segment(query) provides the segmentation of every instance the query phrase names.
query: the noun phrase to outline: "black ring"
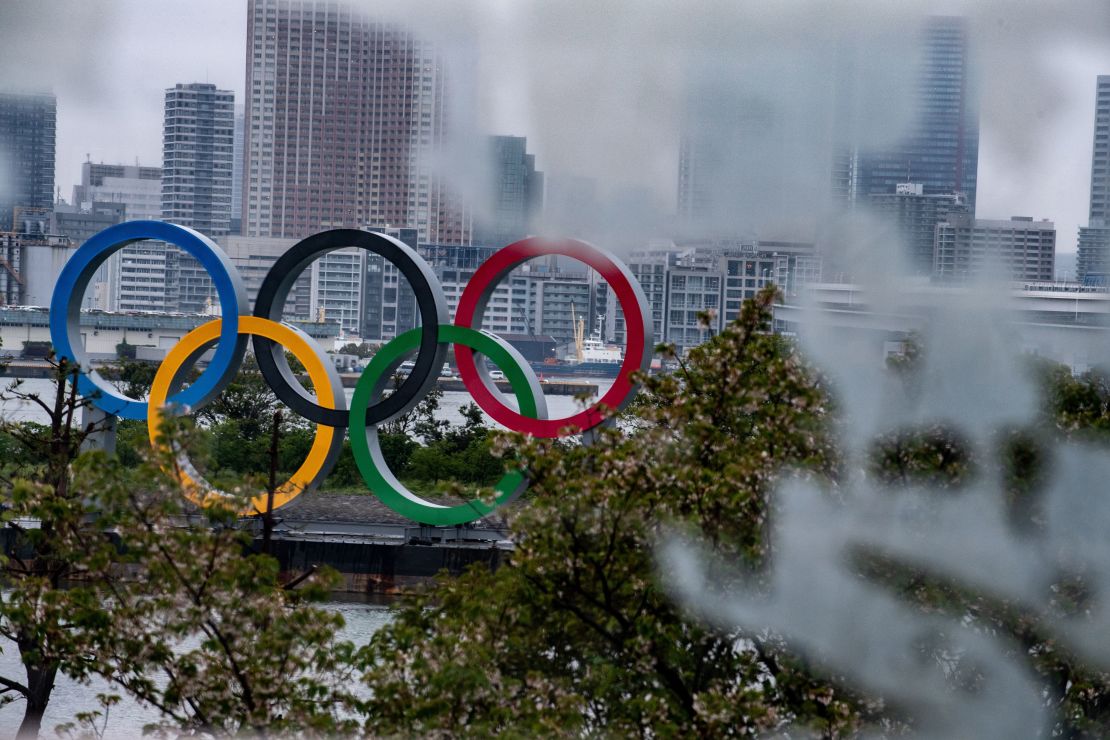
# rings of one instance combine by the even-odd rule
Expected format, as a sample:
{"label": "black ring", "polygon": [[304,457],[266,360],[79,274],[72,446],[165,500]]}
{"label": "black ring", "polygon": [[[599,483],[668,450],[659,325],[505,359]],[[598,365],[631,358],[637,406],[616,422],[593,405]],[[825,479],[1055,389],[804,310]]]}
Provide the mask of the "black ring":
{"label": "black ring", "polygon": [[[267,274],[259,290],[254,307],[254,316],[280,321],[288,293],[304,268],[321,255],[344,247],[357,247],[382,257],[396,266],[408,281],[415,295],[421,322],[421,339],[414,367],[409,375],[392,394],[366,409],[366,425],[380,424],[408,411],[431,389],[441,371],[448,347],[438,341],[438,325],[447,322],[446,302],[440,285],[429,265],[409,245],[383,234],[352,229],[335,229],[312,235],[295,244],[276,261]],[[297,414],[313,422],[339,428],[348,427],[349,411],[319,406],[298,381],[289,367],[283,349],[276,343],[255,334],[252,339],[260,372],[280,400]]]}

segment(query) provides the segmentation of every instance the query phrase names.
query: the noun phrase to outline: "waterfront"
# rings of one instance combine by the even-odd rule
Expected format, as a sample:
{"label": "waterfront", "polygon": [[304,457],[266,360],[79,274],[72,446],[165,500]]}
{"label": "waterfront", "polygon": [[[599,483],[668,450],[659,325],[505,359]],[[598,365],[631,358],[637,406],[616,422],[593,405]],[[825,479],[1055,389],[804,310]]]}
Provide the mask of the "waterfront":
{"label": "waterfront", "polygon": [[[25,421],[46,422],[46,416],[42,409],[32,402],[0,401],[0,419],[8,421]],[[462,391],[444,391],[439,403],[437,418],[446,420],[453,424],[460,424],[464,421],[459,409],[472,401],[470,394]],[[581,401],[573,396],[547,395],[546,399],[550,418],[560,418],[572,415],[582,407]],[[45,398],[51,393],[52,381],[44,379],[24,379],[22,387],[24,391],[41,393]],[[602,395],[611,387],[613,379],[593,378],[580,381],[598,386],[598,394]],[[6,389],[15,381],[4,379],[0,381],[0,389]],[[494,427],[502,428],[487,415],[483,413],[486,423]],[[353,388],[346,388],[348,404],[353,394]]]}
{"label": "waterfront", "polygon": [[[122,696],[120,703],[111,708],[107,721],[103,726],[103,737],[136,737],[142,734],[143,725],[159,720],[159,713],[151,707],[144,706],[112,689],[106,681],[97,678],[83,685],[63,675],[59,675],[53,695],[44,717],[42,728],[43,735],[51,735],[57,725],[73,721],[76,714],[98,709],[97,695],[103,693],[116,693]],[[341,613],[346,623],[340,637],[363,645],[378,630],[392,619],[388,605],[340,601],[332,601],[325,608]],[[0,737],[9,737],[15,734],[23,715],[24,701],[16,701],[0,708]],[[17,652],[11,642],[3,641],[0,656],[0,674],[20,680],[25,679]]]}

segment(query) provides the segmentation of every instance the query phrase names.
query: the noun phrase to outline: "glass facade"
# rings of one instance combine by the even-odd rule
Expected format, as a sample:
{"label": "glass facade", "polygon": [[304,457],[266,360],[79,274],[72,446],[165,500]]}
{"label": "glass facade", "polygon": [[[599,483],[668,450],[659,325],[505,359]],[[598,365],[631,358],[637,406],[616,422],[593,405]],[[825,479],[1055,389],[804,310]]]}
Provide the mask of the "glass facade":
{"label": "glass facade", "polygon": [[56,98],[52,95],[28,95],[1,93],[0,98],[0,172],[8,173],[11,180],[6,187],[0,189],[0,232],[12,231],[14,227],[14,211],[17,207],[50,209],[54,204],[54,190],[56,115]]}
{"label": "glass facade", "polygon": [[914,78],[913,100],[915,108],[910,131],[897,145],[885,150],[868,150],[866,142],[861,142],[852,153],[839,155],[834,163],[833,181],[835,190],[855,202],[865,203],[874,195],[894,194],[899,183],[920,183],[925,195],[963,194],[969,212],[975,213],[979,135],[978,110],[970,61],[965,19],[952,17],[935,17],[927,20],[919,44],[920,59]]}

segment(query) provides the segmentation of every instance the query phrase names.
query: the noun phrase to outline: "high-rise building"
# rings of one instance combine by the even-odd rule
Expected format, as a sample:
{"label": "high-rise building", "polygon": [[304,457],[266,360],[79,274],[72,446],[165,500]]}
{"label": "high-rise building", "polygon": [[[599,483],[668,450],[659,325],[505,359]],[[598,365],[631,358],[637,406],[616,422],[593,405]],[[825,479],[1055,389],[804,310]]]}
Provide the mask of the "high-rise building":
{"label": "high-rise building", "polygon": [[1096,112],[1093,142],[1091,185],[1089,217],[1090,222],[1105,225],[1110,217],[1110,75],[1099,75],[1096,84]]}
{"label": "high-rise building", "polygon": [[235,114],[233,146],[233,159],[231,201],[230,234],[241,234],[242,214],[242,192],[245,156],[244,152],[245,122],[245,114],[240,109]]}
{"label": "high-rise building", "polygon": [[48,94],[20,94],[0,92],[0,232],[15,230],[14,211],[16,207],[39,208],[51,208],[54,201],[55,139],[56,133],[56,98]]}
{"label": "high-rise building", "polygon": [[301,238],[321,229],[333,227],[416,228],[422,243],[465,244],[471,240],[468,218],[434,169],[442,157],[447,127],[447,76],[443,60],[432,44],[403,29],[368,17],[345,2],[324,3],[307,0],[248,0],[246,114],[242,228],[245,235]]}
{"label": "high-rise building", "polygon": [[937,225],[936,235],[934,275],[944,281],[962,281],[993,272],[1016,281],[1051,281],[1054,277],[1056,232],[1053,222],[1047,220],[1035,221],[1030,217],[1014,217],[1009,220],[977,219],[967,213],[954,213]]}
{"label": "high-rise building", "polygon": [[[833,190],[851,202],[864,204],[875,194],[893,194],[898,183],[921,183],[925,195],[962,194],[971,213],[975,212],[979,132],[977,101],[965,19],[953,17],[931,17],[924,23],[917,47],[918,66],[912,73],[911,103],[913,107],[909,131],[894,146],[880,150],[870,149],[865,141],[851,145],[849,152],[839,151],[834,157]],[[840,84],[851,85],[853,80],[842,80]]]}
{"label": "high-rise building", "polygon": [[936,225],[953,213],[967,212],[967,206],[960,194],[925,195],[922,184],[910,183],[897,184],[894,193],[872,194],[870,204],[873,211],[895,229],[906,250],[907,265],[911,272],[921,275],[931,275],[934,265],[934,250]]}
{"label": "high-rise building", "polygon": [[[234,93],[207,83],[179,84],[166,90],[163,156],[162,219],[195,229],[212,238],[228,234],[230,230],[234,134]],[[167,291],[167,307],[182,312],[203,313],[216,298],[211,280],[199,262],[178,247],[166,249]]]}
{"label": "high-rise building", "polygon": [[1110,285],[1110,75],[1100,75],[1096,82],[1096,108],[1093,137],[1089,216],[1088,225],[1079,229],[1077,264],[1078,279],[1084,284],[1106,286]]}
{"label": "high-rise building", "polygon": [[543,173],[536,170],[534,155],[528,154],[526,138],[510,136],[492,136],[489,141],[490,183],[486,207],[475,216],[473,241],[478,244],[493,246],[503,246],[523,238],[532,232],[534,218],[538,216],[543,204]]}
{"label": "high-rise building", "polygon": [[1078,234],[1076,268],[1077,278],[1080,283],[1087,286],[1110,287],[1110,225],[1090,225],[1080,226]]}
{"label": "high-rise building", "polygon": [[168,221],[193,228],[211,237],[227,234],[230,228],[233,159],[234,93],[207,83],[180,84],[166,90],[163,147],[162,218]]}

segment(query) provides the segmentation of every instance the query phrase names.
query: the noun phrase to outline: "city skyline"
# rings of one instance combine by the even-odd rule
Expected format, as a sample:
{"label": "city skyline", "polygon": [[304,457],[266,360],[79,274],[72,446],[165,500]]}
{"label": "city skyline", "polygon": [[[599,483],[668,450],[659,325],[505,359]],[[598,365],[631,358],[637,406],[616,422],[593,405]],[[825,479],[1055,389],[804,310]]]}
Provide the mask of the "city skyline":
{"label": "city skyline", "polygon": [[[1050,14],[1028,9],[1008,14],[1000,6],[947,3],[940,12],[964,11],[987,30],[977,212],[989,217],[1020,215],[1052,218],[1058,226],[1060,252],[1073,252],[1078,226],[1086,222],[1095,75],[1110,72],[1110,43],[1105,43],[1107,25],[1096,22],[1107,10],[1094,3]],[[77,181],[87,152],[94,162],[158,165],[160,107],[151,94],[177,82],[206,80],[242,96],[247,4],[233,3],[146,12],[143,4],[123,2],[110,6],[116,12],[92,14],[79,30],[57,10],[25,16],[8,7],[0,12],[16,21],[22,35],[5,53],[13,53],[51,26],[55,35],[78,34],[94,45],[112,26],[129,35],[128,45],[105,48],[105,57],[119,57],[110,69],[80,91],[73,88],[88,81],[65,64],[65,54],[46,62],[37,73],[1,83],[53,88],[58,97],[57,185],[65,197]],[[665,207],[674,210],[678,139],[656,135],[673,123],[627,111],[649,104],[625,95],[584,97],[584,113],[569,112],[565,121],[553,122],[543,115],[555,101],[556,94],[513,100],[536,77],[546,73],[536,67],[539,51],[526,53],[497,78],[487,76],[475,101],[485,133],[526,136],[544,172],[597,175],[602,190],[637,183],[653,190]],[[491,5],[472,5],[446,14],[459,25],[454,37],[469,34],[483,51],[478,67],[488,73],[489,60],[508,42],[495,37],[517,29],[530,40],[536,31]],[[572,6],[557,13],[546,49],[580,29],[584,38],[570,49],[595,62],[599,34],[613,28],[614,17],[596,17],[597,30],[573,25],[571,15],[583,9]],[[620,115],[637,115],[644,124],[625,141],[617,141],[610,130],[592,131],[584,115],[620,103]],[[660,63],[645,59],[644,84],[668,83],[657,67],[674,58],[673,50],[662,49]],[[626,49],[615,72],[592,93],[613,92],[630,73]],[[756,14],[752,26],[780,34],[785,12]],[[168,21],[180,30],[180,37],[144,37],[143,31]],[[627,19],[630,32],[650,31],[663,21]],[[685,43],[696,30],[691,21],[676,28],[677,44]],[[1000,120],[1021,113],[1029,119],[1023,132]],[[1016,42],[1033,38],[1036,54],[1015,50]],[[599,157],[580,156],[600,143],[609,145]],[[660,105],[671,100],[674,83],[660,93]],[[582,130],[581,142],[571,142],[567,130]],[[654,146],[646,158],[641,144],[649,138]],[[206,40],[201,51],[189,46],[199,37]],[[980,21],[1005,17],[995,28]],[[448,21],[432,26],[442,36]],[[612,167],[612,162],[638,162],[628,167]],[[811,21],[798,32],[813,35]],[[382,10],[397,16],[398,9],[390,5]],[[156,56],[144,53],[164,46]]]}

